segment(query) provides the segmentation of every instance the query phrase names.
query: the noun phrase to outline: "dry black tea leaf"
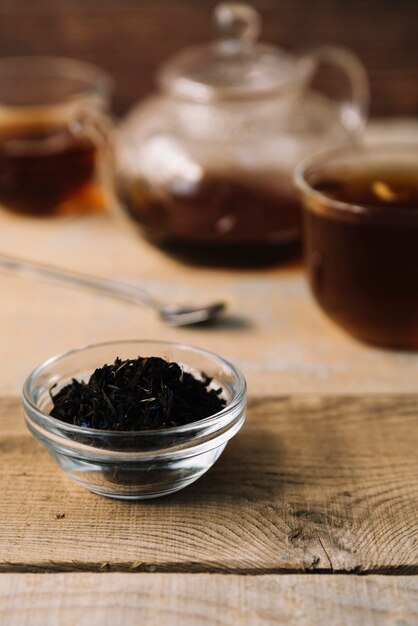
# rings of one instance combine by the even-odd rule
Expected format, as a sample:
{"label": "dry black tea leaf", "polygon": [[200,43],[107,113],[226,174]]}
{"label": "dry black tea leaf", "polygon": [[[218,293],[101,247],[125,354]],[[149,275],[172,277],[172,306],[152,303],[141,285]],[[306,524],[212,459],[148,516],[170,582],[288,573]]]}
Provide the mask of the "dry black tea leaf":
{"label": "dry black tea leaf", "polygon": [[118,357],[112,365],[106,365],[95,370],[87,382],[74,379],[55,395],[50,391],[53,407],[50,413],[53,417],[69,424],[90,428],[117,431],[135,431],[161,429],[184,425],[206,418],[222,410],[227,402],[221,397],[222,389],[211,387],[212,379],[203,373],[200,379],[185,371],[176,363],[157,357],[140,358],[123,360]]}

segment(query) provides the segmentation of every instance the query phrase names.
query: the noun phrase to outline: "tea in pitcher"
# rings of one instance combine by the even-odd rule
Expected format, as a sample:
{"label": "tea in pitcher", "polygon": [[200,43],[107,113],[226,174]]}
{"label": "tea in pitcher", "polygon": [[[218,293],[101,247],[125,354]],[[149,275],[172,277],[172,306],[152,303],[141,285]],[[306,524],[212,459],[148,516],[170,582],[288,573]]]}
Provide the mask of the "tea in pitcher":
{"label": "tea in pitcher", "polygon": [[41,216],[71,212],[69,202],[77,203],[77,198],[82,191],[86,194],[88,185],[93,185],[97,155],[97,149],[93,141],[86,136],[76,136],[68,126],[49,124],[25,125],[20,126],[8,125],[4,127],[0,126],[0,206],[21,214]]}

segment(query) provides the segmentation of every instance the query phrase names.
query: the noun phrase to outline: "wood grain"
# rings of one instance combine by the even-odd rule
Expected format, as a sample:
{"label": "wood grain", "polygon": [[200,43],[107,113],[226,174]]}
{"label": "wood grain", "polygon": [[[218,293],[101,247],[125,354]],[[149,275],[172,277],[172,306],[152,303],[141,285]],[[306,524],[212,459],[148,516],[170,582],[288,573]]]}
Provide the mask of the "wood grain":
{"label": "wood grain", "polygon": [[2,571],[61,571],[88,570],[267,573],[313,571],[325,572],[418,573],[418,458],[416,453],[418,396],[375,396],[364,397],[287,397],[251,402],[247,424],[211,471],[198,482],[176,495],[142,504],[112,501],[93,495],[74,485],[60,472],[46,453],[26,432],[17,400],[2,400],[0,404],[0,444],[1,462],[0,485],[0,555]]}
{"label": "wood grain", "polygon": [[94,623],[103,626],[205,626],[277,626],[281,624],[296,626],[348,626],[411,626],[418,621],[418,579],[414,577],[379,577],[270,575],[253,577],[249,576],[147,574],[51,574],[47,575],[27,574],[1,574],[0,579],[0,623],[4,626],[89,626]]}
{"label": "wood grain", "polygon": [[[117,111],[122,114],[134,101],[150,92],[153,87],[156,66],[182,47],[213,38],[211,12],[215,3],[211,0],[33,0],[3,0],[0,4],[0,55],[35,54],[51,54],[78,57],[101,65],[115,77],[117,85],[115,103]],[[372,113],[377,114],[417,115],[418,110],[418,40],[416,36],[418,5],[415,0],[352,0],[348,2],[340,0],[321,0],[313,5],[311,0],[254,0],[253,4],[261,11],[263,19],[263,38],[292,50],[306,50],[318,44],[332,43],[351,47],[363,60],[370,74],[373,98]]]}

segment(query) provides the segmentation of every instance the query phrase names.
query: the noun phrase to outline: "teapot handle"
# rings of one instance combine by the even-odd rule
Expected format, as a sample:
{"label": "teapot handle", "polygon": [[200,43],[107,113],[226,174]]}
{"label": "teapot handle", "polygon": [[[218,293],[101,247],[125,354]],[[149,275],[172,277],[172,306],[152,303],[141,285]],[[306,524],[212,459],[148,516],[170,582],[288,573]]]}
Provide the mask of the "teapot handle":
{"label": "teapot handle", "polygon": [[345,76],[349,85],[350,93],[349,97],[340,99],[340,116],[342,125],[351,133],[358,136],[362,133],[367,123],[370,99],[370,92],[369,83],[366,71],[363,65],[356,55],[344,48],[333,46],[321,46],[313,50],[304,58],[304,62],[308,64],[308,70],[309,82],[312,83],[319,69],[322,65],[330,67],[334,66]]}

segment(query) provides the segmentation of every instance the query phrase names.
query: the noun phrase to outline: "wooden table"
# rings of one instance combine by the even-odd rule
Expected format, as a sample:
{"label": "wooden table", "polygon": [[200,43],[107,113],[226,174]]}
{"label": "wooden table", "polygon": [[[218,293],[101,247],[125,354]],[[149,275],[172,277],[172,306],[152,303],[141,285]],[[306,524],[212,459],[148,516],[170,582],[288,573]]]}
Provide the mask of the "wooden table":
{"label": "wooden table", "polygon": [[[157,294],[180,299],[226,297],[231,315],[219,328],[170,329],[159,322],[151,311],[81,291],[1,273],[0,325],[2,374],[0,386],[0,622],[1,626],[146,625],[346,625],[411,626],[418,622],[418,388],[418,355],[370,349],[353,341],[324,318],[310,298],[301,268],[292,266],[253,271],[225,271],[188,267],[167,257],[107,217],[41,222],[0,216],[0,250],[63,266],[138,281]],[[210,348],[235,361],[243,369],[249,384],[248,419],[243,429],[209,473],[189,488],[172,496],[143,503],[118,502],[95,496],[71,483],[25,429],[18,395],[24,378],[34,366],[49,355],[87,342],[140,337],[180,340]],[[400,136],[402,125],[385,131]],[[412,126],[406,125],[403,132],[410,136]]]}

